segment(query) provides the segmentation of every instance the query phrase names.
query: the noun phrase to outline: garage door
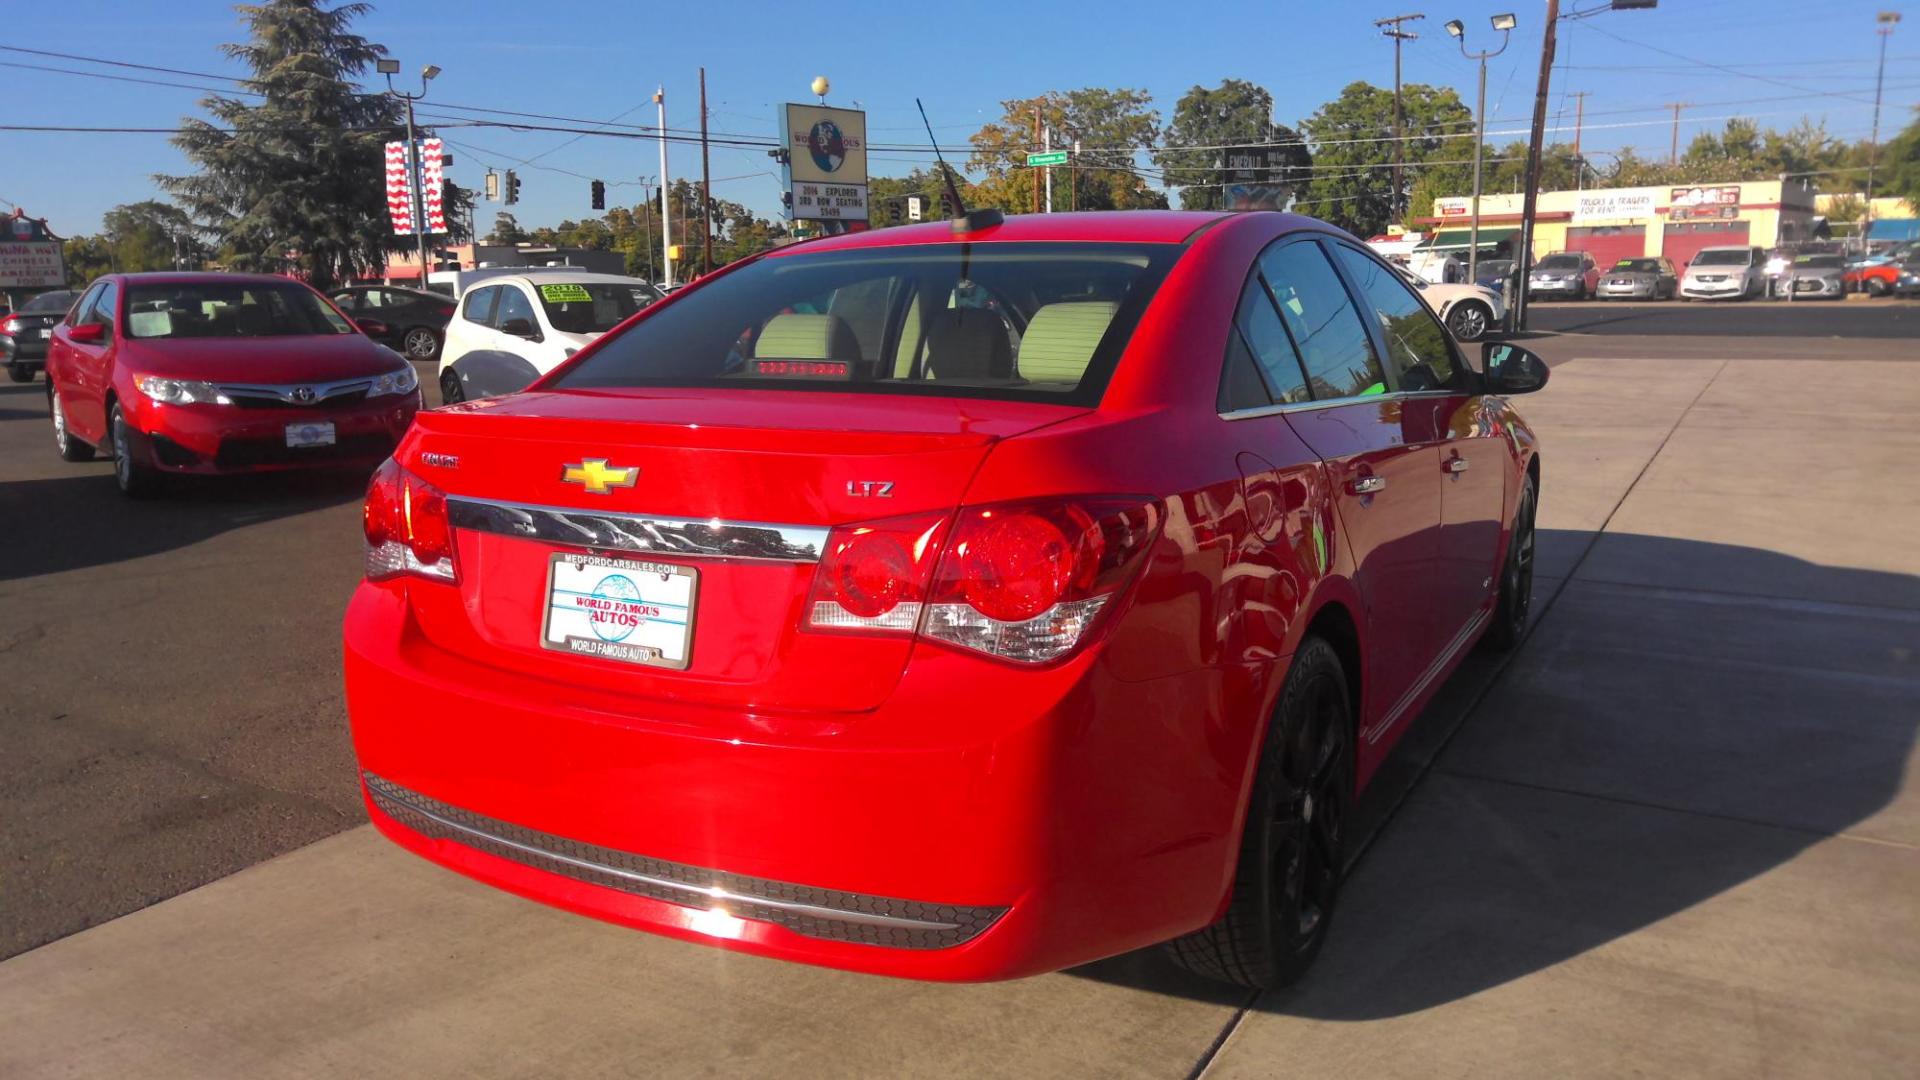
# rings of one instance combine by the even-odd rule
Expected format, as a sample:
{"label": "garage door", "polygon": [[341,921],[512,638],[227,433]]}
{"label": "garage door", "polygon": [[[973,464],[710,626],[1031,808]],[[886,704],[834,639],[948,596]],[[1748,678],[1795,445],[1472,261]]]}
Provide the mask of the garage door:
{"label": "garage door", "polygon": [[1568,250],[1588,252],[1602,270],[1613,267],[1620,259],[1640,258],[1645,256],[1646,230],[1644,226],[1594,226],[1590,227],[1569,227],[1566,242]]}
{"label": "garage door", "polygon": [[1665,227],[1661,254],[1672,260],[1678,270],[1683,271],[1699,251],[1708,247],[1731,246],[1748,246],[1749,225],[1746,221],[1722,222],[1669,223]]}

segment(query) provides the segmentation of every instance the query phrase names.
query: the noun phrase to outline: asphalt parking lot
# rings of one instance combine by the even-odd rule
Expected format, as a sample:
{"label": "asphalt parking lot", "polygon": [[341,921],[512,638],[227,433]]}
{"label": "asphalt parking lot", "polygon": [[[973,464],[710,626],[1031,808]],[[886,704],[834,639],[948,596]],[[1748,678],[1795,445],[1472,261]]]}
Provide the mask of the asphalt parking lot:
{"label": "asphalt parking lot", "polygon": [[67,465],[53,455],[41,385],[0,387],[0,688],[0,973],[0,1075],[630,1074],[1255,1076],[1323,1072],[1381,1075],[1912,1075],[1920,1057],[1920,796],[1913,791],[1920,706],[1920,489],[1913,481],[1920,373],[1920,304],[1539,305],[1529,344],[1555,363],[1553,385],[1521,406],[1544,440],[1540,570],[1533,635],[1508,662],[1472,662],[1414,727],[1364,808],[1372,827],[1320,966],[1293,992],[1251,996],[1186,979],[1147,952],[1018,983],[941,987],[802,968],[636,934],[499,894],[402,854],[363,825],[340,703],[338,622],[359,569],[358,477],[187,486],[159,504],[121,501],[105,464]]}

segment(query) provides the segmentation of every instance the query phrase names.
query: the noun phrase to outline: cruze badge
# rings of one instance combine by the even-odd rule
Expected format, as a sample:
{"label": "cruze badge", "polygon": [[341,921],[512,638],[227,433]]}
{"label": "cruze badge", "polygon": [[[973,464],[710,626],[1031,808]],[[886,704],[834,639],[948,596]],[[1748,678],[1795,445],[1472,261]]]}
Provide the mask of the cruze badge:
{"label": "cruze badge", "polygon": [[614,487],[634,487],[640,470],[636,467],[610,467],[606,459],[584,459],[580,463],[567,465],[563,467],[562,481],[582,484],[590,494],[608,495]]}

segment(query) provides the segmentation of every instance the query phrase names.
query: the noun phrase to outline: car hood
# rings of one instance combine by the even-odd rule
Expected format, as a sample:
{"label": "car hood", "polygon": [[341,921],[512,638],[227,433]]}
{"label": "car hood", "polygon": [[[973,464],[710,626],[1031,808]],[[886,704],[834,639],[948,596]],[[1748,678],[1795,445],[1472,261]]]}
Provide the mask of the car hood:
{"label": "car hood", "polygon": [[124,339],[121,363],[142,373],[192,380],[273,384],[316,382],[371,376],[398,369],[404,362],[398,354],[358,334],[318,336],[234,338]]}

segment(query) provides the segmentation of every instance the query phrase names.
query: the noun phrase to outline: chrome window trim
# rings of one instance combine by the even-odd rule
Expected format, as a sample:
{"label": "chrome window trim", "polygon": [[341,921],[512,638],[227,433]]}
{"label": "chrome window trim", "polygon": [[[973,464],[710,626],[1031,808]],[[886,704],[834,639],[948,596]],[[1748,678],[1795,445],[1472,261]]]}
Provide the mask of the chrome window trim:
{"label": "chrome window trim", "polygon": [[1398,391],[1373,395],[1355,396],[1274,405],[1217,413],[1220,419],[1228,421],[1251,419],[1287,413],[1315,411],[1323,409],[1388,400],[1404,400],[1473,395],[1465,391],[1451,390],[1426,390],[1422,391]]}
{"label": "chrome window trim", "polygon": [[519,503],[462,496],[448,496],[447,507],[453,527],[601,550],[630,551],[658,555],[683,555],[794,562],[818,562],[824,550],[831,527],[707,519]]}

